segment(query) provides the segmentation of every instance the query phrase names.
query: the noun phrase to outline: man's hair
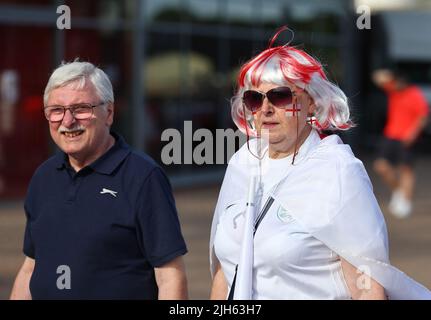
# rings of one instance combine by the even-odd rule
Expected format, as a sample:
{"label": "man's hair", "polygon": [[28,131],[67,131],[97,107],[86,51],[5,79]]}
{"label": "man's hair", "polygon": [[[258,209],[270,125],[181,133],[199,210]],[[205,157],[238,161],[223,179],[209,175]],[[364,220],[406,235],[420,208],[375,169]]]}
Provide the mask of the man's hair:
{"label": "man's hair", "polygon": [[391,71],[393,75],[396,80],[405,84],[406,84],[410,83],[409,74],[404,70],[400,68],[395,68],[391,70]]}
{"label": "man's hair", "polygon": [[106,103],[114,103],[114,97],[112,85],[106,73],[89,62],[82,62],[77,60],[70,62],[64,62],[56,69],[52,73],[46,86],[44,94],[44,105],[46,105],[51,91],[57,88],[66,86],[72,83],[75,85],[75,89],[82,89],[86,84],[87,79],[93,84],[100,99]]}

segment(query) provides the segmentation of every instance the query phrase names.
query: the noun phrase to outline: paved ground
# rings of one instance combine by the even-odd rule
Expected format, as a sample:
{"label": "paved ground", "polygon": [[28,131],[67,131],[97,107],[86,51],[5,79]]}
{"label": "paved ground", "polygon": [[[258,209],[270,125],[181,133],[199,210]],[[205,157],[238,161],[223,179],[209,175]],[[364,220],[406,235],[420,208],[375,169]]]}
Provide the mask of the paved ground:
{"label": "paved ground", "polygon": [[[387,213],[385,204],[389,195],[380,182],[372,177],[375,191],[381,205],[387,221],[390,239],[390,250],[392,263],[414,278],[428,287],[431,288],[431,201],[431,158],[419,159],[417,164],[418,180],[417,192],[415,198],[415,210],[413,215],[404,221],[395,219]],[[211,218],[217,197],[219,185],[201,188],[176,190],[175,195],[183,230],[190,251],[185,257],[189,285],[190,299],[205,299],[209,297],[210,280],[208,262],[208,244]],[[24,217],[21,203],[14,203],[10,204],[0,204],[0,300],[8,297],[14,277],[23,258],[21,251],[22,238],[24,226]]]}

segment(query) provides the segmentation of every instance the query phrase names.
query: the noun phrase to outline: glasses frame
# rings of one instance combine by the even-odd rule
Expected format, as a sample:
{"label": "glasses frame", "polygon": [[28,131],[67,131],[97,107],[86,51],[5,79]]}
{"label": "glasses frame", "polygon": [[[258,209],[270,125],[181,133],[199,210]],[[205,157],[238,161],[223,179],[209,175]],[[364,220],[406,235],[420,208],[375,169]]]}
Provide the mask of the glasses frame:
{"label": "glasses frame", "polygon": [[[244,91],[242,98],[242,101],[246,108],[248,110],[253,113],[257,112],[262,108],[265,98],[275,107],[279,109],[287,109],[288,106],[294,104],[294,101],[297,95],[296,94],[290,87],[284,86],[280,86],[271,89],[266,92],[262,92],[257,90],[248,90]],[[291,103],[287,104],[280,105],[274,104],[268,96],[268,93],[272,93],[271,92],[276,90],[280,90],[281,89],[288,89],[291,93]],[[251,92],[260,94],[261,96],[261,102],[259,107],[254,110],[248,106],[245,100],[244,96],[247,92]]]}
{"label": "glasses frame", "polygon": [[[67,106],[57,105],[45,106],[43,109],[44,115],[46,119],[50,122],[59,122],[63,121],[66,111],[67,110],[69,110],[74,118],[77,120],[87,120],[91,118],[93,116],[95,107],[101,106],[106,104],[106,102],[101,102],[98,104],[93,105],[90,103],[80,103],[74,104]],[[52,108],[53,107],[62,107],[63,109],[63,114],[60,120],[53,121],[49,119],[48,114],[47,116],[46,111],[48,108]],[[75,114],[75,110],[80,106],[84,106],[84,105],[90,108],[91,108],[91,113],[88,117],[84,118],[76,118]]]}

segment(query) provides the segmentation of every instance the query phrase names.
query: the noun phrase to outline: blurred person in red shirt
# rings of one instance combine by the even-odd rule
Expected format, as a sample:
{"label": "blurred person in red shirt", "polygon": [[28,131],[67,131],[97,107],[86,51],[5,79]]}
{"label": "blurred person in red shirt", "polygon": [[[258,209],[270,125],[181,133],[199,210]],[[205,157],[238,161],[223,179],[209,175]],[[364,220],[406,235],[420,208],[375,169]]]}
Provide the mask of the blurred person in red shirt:
{"label": "blurred person in red shirt", "polygon": [[409,83],[406,77],[401,73],[385,69],[381,69],[373,72],[372,76],[373,82],[387,94],[388,100],[388,105],[387,120],[384,129],[378,157],[374,163],[374,169],[391,189],[392,195],[389,205],[389,209],[392,214],[399,218],[404,218],[410,215],[412,210],[412,200],[415,181],[415,177],[413,167],[413,157],[411,148],[426,125],[429,111],[426,99],[418,87]]}

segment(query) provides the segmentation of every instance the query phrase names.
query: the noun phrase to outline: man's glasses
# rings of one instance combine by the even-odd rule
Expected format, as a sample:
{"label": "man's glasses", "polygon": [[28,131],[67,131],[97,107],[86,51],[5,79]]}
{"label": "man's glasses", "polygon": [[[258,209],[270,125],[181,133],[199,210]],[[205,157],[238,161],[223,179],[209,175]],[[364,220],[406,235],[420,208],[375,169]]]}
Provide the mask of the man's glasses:
{"label": "man's glasses", "polygon": [[266,96],[272,105],[278,108],[284,109],[288,106],[292,104],[294,94],[289,87],[277,87],[270,90],[265,93],[253,90],[248,90],[244,92],[242,100],[247,109],[254,113],[261,109],[263,102]]}
{"label": "man's glasses", "polygon": [[51,122],[59,122],[63,120],[66,110],[70,110],[71,113],[76,120],[86,120],[92,117],[94,108],[105,104],[105,102],[102,102],[96,105],[87,104],[87,103],[74,104],[66,107],[66,106],[57,105],[49,106],[44,107],[44,113],[47,120]]}

